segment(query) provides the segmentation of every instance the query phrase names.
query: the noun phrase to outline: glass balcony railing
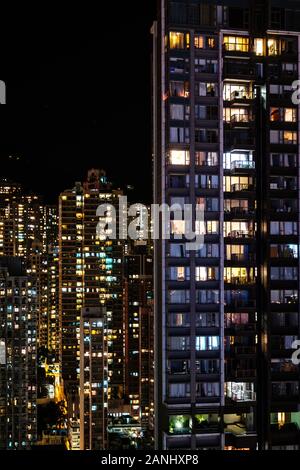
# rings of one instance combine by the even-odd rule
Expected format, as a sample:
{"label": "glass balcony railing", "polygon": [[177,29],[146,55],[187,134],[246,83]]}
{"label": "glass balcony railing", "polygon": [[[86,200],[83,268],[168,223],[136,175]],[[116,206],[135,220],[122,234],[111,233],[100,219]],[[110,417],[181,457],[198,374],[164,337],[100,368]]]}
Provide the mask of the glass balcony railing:
{"label": "glass balcony railing", "polygon": [[251,121],[251,119],[249,115],[247,114],[233,114],[232,116],[231,114],[230,121],[232,123],[247,123]]}
{"label": "glass balcony railing", "polygon": [[230,101],[241,100],[246,100],[253,99],[253,94],[250,90],[244,89],[245,90],[233,91],[230,95]]}
{"label": "glass balcony railing", "polygon": [[254,210],[249,209],[245,207],[232,207],[230,208],[226,208],[225,211],[226,214],[230,214],[230,215],[238,217],[241,216],[249,216],[254,215]]}
{"label": "glass balcony railing", "polygon": [[254,185],[252,184],[242,184],[239,183],[231,185],[231,192],[246,191],[253,191],[254,189]]}
{"label": "glass balcony railing", "polygon": [[243,262],[243,261],[248,262],[254,261],[254,257],[252,254],[236,253],[232,253],[225,256],[227,261]]}
{"label": "glass balcony railing", "polygon": [[240,169],[255,169],[255,162],[251,161],[233,161],[230,166],[231,170]]}
{"label": "glass balcony railing", "polygon": [[255,278],[251,277],[242,277],[236,276],[238,277],[224,278],[224,282],[228,284],[242,285],[249,284],[254,284],[255,282]]}
{"label": "glass balcony railing", "polygon": [[225,237],[236,238],[250,238],[254,236],[254,232],[250,230],[233,230],[229,232],[226,234],[225,232]]}

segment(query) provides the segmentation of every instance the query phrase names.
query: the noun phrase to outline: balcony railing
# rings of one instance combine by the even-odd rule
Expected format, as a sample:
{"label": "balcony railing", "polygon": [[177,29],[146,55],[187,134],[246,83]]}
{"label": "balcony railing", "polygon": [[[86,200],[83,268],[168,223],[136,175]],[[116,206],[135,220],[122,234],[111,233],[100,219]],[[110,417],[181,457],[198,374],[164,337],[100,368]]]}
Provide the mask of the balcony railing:
{"label": "balcony railing", "polygon": [[255,169],[255,162],[251,161],[233,161],[231,164],[231,170],[240,169]]}
{"label": "balcony railing", "polygon": [[[241,369],[239,370],[228,370],[227,369],[226,374],[228,377],[241,378],[247,378],[256,377],[256,369]],[[248,392],[250,394],[254,392]]]}
{"label": "balcony railing", "polygon": [[226,213],[236,217],[240,216],[244,216],[243,217],[247,215],[248,216],[254,215],[254,211],[247,208],[241,207],[232,207],[230,208],[225,210]]}
{"label": "balcony railing", "polygon": [[241,100],[246,100],[253,99],[253,93],[249,90],[242,90],[240,91],[233,91],[230,96],[230,101]]}
{"label": "balcony railing", "polygon": [[248,355],[249,354],[255,354],[256,352],[256,347],[254,346],[235,346],[233,349],[234,353],[239,355],[240,354]]}
{"label": "balcony railing", "polygon": [[231,192],[246,191],[253,191],[254,189],[254,185],[250,184],[240,184],[239,183],[231,185]]}
{"label": "balcony railing", "polygon": [[240,231],[234,230],[225,235],[226,236],[232,238],[251,238],[254,236],[254,232],[250,230],[247,231],[243,230]]}
{"label": "balcony railing", "polygon": [[251,120],[249,115],[236,114],[232,114],[234,115],[231,115],[230,120],[231,123],[249,123]]}
{"label": "balcony railing", "polygon": [[224,282],[228,284],[243,285],[255,284],[255,279],[250,277],[240,277],[236,276],[238,277],[226,278],[225,277]]}
{"label": "balcony railing", "polygon": [[232,253],[231,255],[226,257],[226,260],[228,261],[232,261],[243,262],[241,261],[249,262],[254,261],[254,257],[252,255],[248,254],[244,254]]}

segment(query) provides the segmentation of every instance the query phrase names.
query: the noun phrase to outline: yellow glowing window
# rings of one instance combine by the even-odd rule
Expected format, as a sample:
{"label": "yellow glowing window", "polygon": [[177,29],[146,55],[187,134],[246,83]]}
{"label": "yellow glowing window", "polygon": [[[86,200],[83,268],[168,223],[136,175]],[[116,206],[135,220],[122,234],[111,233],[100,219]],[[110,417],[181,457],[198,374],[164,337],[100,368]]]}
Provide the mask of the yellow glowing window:
{"label": "yellow glowing window", "polygon": [[186,35],[186,48],[189,49],[190,47],[190,35],[188,32]]}
{"label": "yellow glowing window", "polygon": [[184,281],[185,279],[185,268],[183,267],[177,267],[177,280],[180,281]]}
{"label": "yellow glowing window", "polygon": [[174,32],[170,32],[170,49],[184,49],[184,33]]}
{"label": "yellow glowing window", "polygon": [[229,51],[248,52],[249,50],[249,38],[240,36],[224,36],[224,46],[225,50]]}
{"label": "yellow glowing window", "polygon": [[289,122],[296,122],[297,118],[297,112],[296,108],[284,108],[284,121]]}
{"label": "yellow glowing window", "polygon": [[200,35],[195,35],[194,40],[194,44],[195,48],[199,49],[203,49],[204,47],[204,36]]}
{"label": "yellow glowing window", "polygon": [[297,142],[297,132],[285,131],[284,132],[284,143],[287,144],[296,144]]}
{"label": "yellow glowing window", "polygon": [[271,107],[270,112],[270,118],[271,122],[281,121],[279,120],[281,120],[280,115],[280,109],[276,107]]}
{"label": "yellow glowing window", "polygon": [[254,41],[254,51],[257,56],[263,56],[264,54],[264,40],[260,38],[256,38]]}
{"label": "yellow glowing window", "polygon": [[275,39],[268,39],[267,46],[268,44],[268,55],[278,55],[279,53],[279,41]]}
{"label": "yellow glowing window", "polygon": [[213,38],[209,37],[207,40],[207,44],[208,48],[214,49],[216,46],[216,42],[215,38]]}

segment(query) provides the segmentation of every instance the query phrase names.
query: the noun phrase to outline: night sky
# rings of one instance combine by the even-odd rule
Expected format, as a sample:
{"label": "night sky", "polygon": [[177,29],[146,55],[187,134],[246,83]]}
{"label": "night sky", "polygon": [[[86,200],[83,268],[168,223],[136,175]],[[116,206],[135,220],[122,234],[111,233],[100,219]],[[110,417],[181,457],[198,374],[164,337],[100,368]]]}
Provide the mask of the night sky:
{"label": "night sky", "polygon": [[134,198],[143,202],[150,202],[152,191],[151,134],[151,40],[150,27],[155,18],[156,0],[132,0],[124,2],[119,0],[114,2],[96,2],[94,7],[83,2],[76,6],[71,2],[69,9],[57,7],[52,3],[40,2],[38,9],[26,8],[24,12],[17,11],[11,16],[2,19],[6,26],[1,30],[1,65],[0,79],[5,81],[7,86],[7,105],[1,107],[1,127],[0,140],[1,176],[7,176],[24,184],[27,189],[31,189],[45,196],[47,202],[55,203],[59,192],[73,186],[74,182],[83,180],[88,167],[100,167],[106,169],[109,177],[116,185],[124,187],[128,184],[135,187]]}

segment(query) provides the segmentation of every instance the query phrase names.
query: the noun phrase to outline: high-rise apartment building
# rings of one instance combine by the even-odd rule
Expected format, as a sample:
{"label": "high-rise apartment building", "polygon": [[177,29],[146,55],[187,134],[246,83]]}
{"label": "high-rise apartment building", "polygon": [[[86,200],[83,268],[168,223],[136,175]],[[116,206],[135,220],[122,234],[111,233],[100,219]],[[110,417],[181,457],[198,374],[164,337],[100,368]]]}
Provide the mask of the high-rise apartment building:
{"label": "high-rise apartment building", "polygon": [[144,430],[153,429],[154,399],[154,353],[153,334],[154,330],[153,313],[153,261],[151,247],[146,241],[136,241],[131,244],[128,254],[124,258],[124,290],[123,296],[125,347],[125,394],[131,406],[131,415],[141,423]]}
{"label": "high-rise apartment building", "polygon": [[204,244],[196,250],[187,250],[184,222],[175,214],[170,224],[171,239],[155,241],[155,288],[156,444],[158,448],[227,449],[298,449],[300,444],[299,367],[291,363],[293,341],[299,337],[299,133],[300,119],[298,104],[292,101],[293,82],[299,79],[300,23],[300,7],[296,1],[220,0],[212,1],[160,0],[157,20],[153,27],[154,190],[156,203],[179,204],[184,210],[184,204],[198,204],[204,211],[204,220],[196,221],[196,210],[193,216],[193,227],[197,234],[204,236]]}
{"label": "high-rise apartment building", "polygon": [[38,347],[44,347],[50,349],[58,355],[58,305],[57,298],[58,283],[57,260],[57,238],[58,234],[57,215],[57,209],[53,206],[47,206],[43,204],[41,198],[33,194],[27,194],[21,185],[4,178],[0,180],[0,255],[20,257],[25,261],[26,272],[31,279],[33,285],[37,292],[37,341]]}
{"label": "high-rise apartment building", "polygon": [[93,307],[106,307],[106,316],[108,351],[109,396],[122,397],[124,390],[124,348],[122,294],[122,263],[123,243],[118,240],[99,239],[97,233],[97,227],[99,220],[97,213],[98,206],[105,203],[117,205],[120,191],[112,189],[111,184],[107,180],[104,172],[99,170],[89,170],[87,181],[83,185],[77,182],[74,189],[65,191],[60,195],[59,204],[59,311],[61,336],[60,359],[63,379],[68,390],[69,404],[75,403],[75,415],[78,414],[78,397],[80,350],[80,317],[82,308]]}
{"label": "high-rise apartment building", "polygon": [[98,307],[87,307],[82,309],[80,327],[80,402],[80,449],[96,451],[107,448],[107,419],[108,397],[108,363],[107,342],[105,322],[106,315],[105,309]]}
{"label": "high-rise apartment building", "polygon": [[0,257],[0,450],[29,450],[37,438],[37,371],[36,367],[37,351],[36,306],[36,293],[19,258]]}

